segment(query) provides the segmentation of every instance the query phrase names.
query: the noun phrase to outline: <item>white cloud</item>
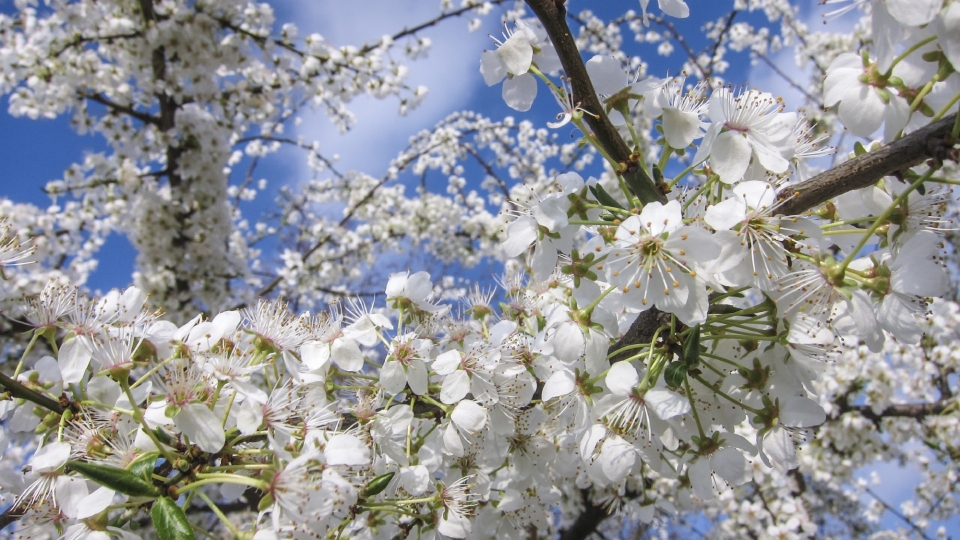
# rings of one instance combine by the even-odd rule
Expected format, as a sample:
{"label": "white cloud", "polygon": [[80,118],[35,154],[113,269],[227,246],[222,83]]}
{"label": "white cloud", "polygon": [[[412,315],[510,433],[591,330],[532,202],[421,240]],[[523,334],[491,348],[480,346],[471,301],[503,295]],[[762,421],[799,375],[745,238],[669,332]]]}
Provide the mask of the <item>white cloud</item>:
{"label": "white cloud", "polygon": [[[349,133],[341,135],[320,110],[305,116],[296,133],[305,139],[320,141],[320,152],[327,157],[338,155],[340,159],[336,166],[341,170],[363,170],[374,175],[382,174],[391,159],[406,146],[410,136],[433,125],[451,112],[464,108],[476,90],[486,88],[479,73],[480,53],[491,44],[484,32],[468,33],[467,28],[468,19],[460,17],[445,21],[417,34],[430,38],[433,44],[427,58],[407,63],[409,67],[408,86],[425,85],[430,90],[422,105],[402,118],[398,113],[398,101],[394,98],[379,100],[363,96],[347,106],[356,115],[356,123]],[[288,18],[296,22],[303,35],[318,31],[331,43],[356,46],[377,41],[382,36],[423,23],[437,16],[439,3],[420,0],[355,0],[351,2],[309,1],[277,2],[278,21]],[[310,174],[304,163],[295,176],[299,179],[309,178]]]}

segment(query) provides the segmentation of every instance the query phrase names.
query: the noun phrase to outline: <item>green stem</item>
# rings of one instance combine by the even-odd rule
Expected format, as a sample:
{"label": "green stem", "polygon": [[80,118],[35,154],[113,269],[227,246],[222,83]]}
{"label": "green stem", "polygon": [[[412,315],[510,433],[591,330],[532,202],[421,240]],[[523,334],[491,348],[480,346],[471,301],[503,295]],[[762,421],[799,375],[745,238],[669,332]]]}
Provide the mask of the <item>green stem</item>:
{"label": "green stem", "polygon": [[713,392],[736,405],[756,415],[762,415],[762,411],[744,404],[710,384],[699,375],[693,375],[692,377]]}
{"label": "green stem", "polygon": [[19,375],[25,363],[25,359],[41,334],[38,330],[34,330],[33,335],[23,352],[16,367],[12,377],[15,381]]}
{"label": "green stem", "polygon": [[392,505],[406,505],[421,504],[435,502],[438,500],[438,495],[436,494],[429,497],[425,497],[417,499],[385,499],[375,503],[365,504],[360,503],[366,508],[370,508],[383,507],[388,508]]}
{"label": "green stem", "polygon": [[906,50],[894,59],[891,65],[883,75],[886,78],[890,77],[895,66],[906,58],[911,54],[921,48],[925,45],[936,40],[938,36],[931,36],[918,42]]}
{"label": "green stem", "polygon": [[708,180],[683,204],[683,209],[685,210],[703,194],[703,193],[711,188],[714,182],[709,177]]}
{"label": "green stem", "polygon": [[157,438],[153,431],[147,424],[132,392],[127,377],[117,377],[117,381],[126,395],[131,405],[133,418],[143,429],[142,430],[151,440],[167,461],[171,463],[175,463],[175,457],[171,454],[169,449]]}
{"label": "green stem", "polygon": [[[936,114],[931,118],[931,122],[934,122],[940,119],[955,105],[960,101],[960,93],[958,93]],[[957,137],[957,134],[954,132],[953,137],[954,141]],[[958,116],[958,123],[960,123],[960,116]]]}
{"label": "green stem", "polygon": [[706,436],[704,431],[702,427],[701,421],[695,404],[691,389],[689,384],[688,377],[684,376],[684,385],[686,392],[691,408],[700,437],[703,438]]}
{"label": "green stem", "polygon": [[231,532],[236,538],[242,538],[243,536],[241,532],[211,499],[202,491],[195,491],[196,496],[203,500],[210,509]]}
{"label": "green stem", "polygon": [[172,356],[155,365],[142,376],[131,385],[131,388],[135,388],[146,381],[151,376],[168,363],[175,360],[180,357]]}
{"label": "green stem", "polygon": [[663,169],[664,170],[673,152],[673,148],[666,143],[658,161],[658,167],[662,173]]}
{"label": "green stem", "polygon": [[244,485],[255,488],[261,491],[266,491],[269,487],[266,482],[258,479],[235,475],[215,473],[213,474],[197,474],[198,480],[176,490],[178,495],[198,488],[207,485],[228,483],[233,484]]}
{"label": "green stem", "polygon": [[670,181],[668,185],[672,188],[674,186],[683,178],[688,174],[694,170],[695,165],[690,165],[683,170],[676,176]]}
{"label": "green stem", "polygon": [[929,93],[936,82],[938,82],[938,77],[934,75],[934,78],[927,82],[927,83],[921,90],[917,95],[914,100],[911,104],[910,111],[913,112],[919,107],[924,97]]}
{"label": "green stem", "polygon": [[865,247],[867,243],[876,231],[892,214],[909,195],[913,191],[932,176],[935,169],[931,168],[926,173],[913,183],[897,197],[866,231],[856,247],[849,255],[840,262],[836,274],[842,277],[850,263],[854,260],[857,254]]}

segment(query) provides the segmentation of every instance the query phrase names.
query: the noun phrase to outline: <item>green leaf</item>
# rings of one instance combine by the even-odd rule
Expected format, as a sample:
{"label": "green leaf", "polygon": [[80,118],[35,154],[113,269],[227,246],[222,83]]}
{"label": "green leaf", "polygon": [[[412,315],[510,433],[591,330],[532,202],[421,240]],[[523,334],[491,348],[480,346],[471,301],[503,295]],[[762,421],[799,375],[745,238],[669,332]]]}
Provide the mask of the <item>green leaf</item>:
{"label": "green leaf", "polygon": [[678,361],[674,361],[667,365],[664,371],[664,380],[668,387],[673,388],[678,388],[682,386],[687,374],[687,366],[684,362]]}
{"label": "green leaf", "polygon": [[156,497],[160,495],[159,490],[153,484],[134,472],[103,465],[99,465],[77,461],[70,461],[66,464],[73,470],[78,472],[85,477],[105,487],[130,496],[143,497]]}
{"label": "green leaf", "polygon": [[195,540],[195,535],[185,514],[182,509],[178,506],[174,500],[168,497],[161,497],[154,504],[151,511],[151,518],[158,536],[162,540]]}
{"label": "green leaf", "polygon": [[394,476],[395,472],[390,472],[379,476],[370,481],[361,494],[363,498],[374,496],[382,492],[388,485]]}
{"label": "green leaf", "polygon": [[700,348],[700,342],[701,326],[698,324],[693,327],[683,343],[682,352],[682,358],[688,369],[694,368],[699,364]]}
{"label": "green leaf", "polygon": [[127,470],[148,481],[150,481],[160,452],[151,452],[142,455],[137,458],[127,466]]}
{"label": "green leaf", "polygon": [[597,184],[593,186],[590,186],[590,190],[600,204],[605,206],[622,209],[622,207],[601,185]]}

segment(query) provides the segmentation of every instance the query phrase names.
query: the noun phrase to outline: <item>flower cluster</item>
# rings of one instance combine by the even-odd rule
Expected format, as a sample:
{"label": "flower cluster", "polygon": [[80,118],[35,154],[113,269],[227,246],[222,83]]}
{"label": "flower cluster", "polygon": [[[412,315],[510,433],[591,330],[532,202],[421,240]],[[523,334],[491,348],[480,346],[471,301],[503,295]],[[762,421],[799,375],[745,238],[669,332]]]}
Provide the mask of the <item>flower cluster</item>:
{"label": "flower cluster", "polygon": [[[627,74],[618,36],[586,12],[579,44],[597,54],[581,65],[597,95],[574,96],[544,24],[511,11],[505,38],[480,56],[480,73],[514,110],[530,110],[542,81],[563,108],[553,129],[572,123],[583,138],[567,143],[534,123],[459,113],[415,136],[382,177],[338,172],[308,143],[314,167],[332,174],[285,198],[281,220],[296,233],[267,291],[289,292],[292,302],[253,299],[261,264],[252,245],[279,229],[245,224],[238,207],[257,190],[228,183],[230,169],[244,159],[235,144],[254,159],[276,151],[284,123],[314,96],[343,127],[351,121],[344,105],[361,93],[402,96],[404,111],[424,95],[404,85],[405,70],[389,56],[393,37],[363,48],[335,47],[316,34],[299,41],[293,25],[271,38],[269,6],[229,1],[144,3],[134,15],[121,2],[75,2],[46,11],[24,5],[18,19],[0,15],[0,46],[10,62],[1,79],[16,114],[50,117],[74,106],[78,125],[108,136],[115,154],[91,156],[50,188],[55,195],[84,194],[49,213],[0,204],[0,292],[5,315],[28,333],[3,348],[10,361],[0,408],[0,494],[22,537],[139,539],[138,527],[151,522],[164,540],[215,527],[237,538],[520,538],[556,534],[586,508],[602,507],[632,526],[647,526],[686,509],[718,517],[713,531],[722,538],[822,535],[825,516],[871,492],[865,484],[846,494],[864,459],[929,459],[905,448],[917,440],[947,466],[923,470],[924,501],[903,511],[903,519],[932,520],[957,514],[957,355],[949,346],[960,320],[955,304],[930,300],[949,291],[947,253],[957,124],[924,153],[933,159],[799,210],[793,204],[826,148],[831,111],[788,111],[785,101],[762,90],[720,84],[725,46],[766,52],[732,16],[717,33],[714,59],[689,58],[687,76],[672,78]],[[956,112],[960,91],[957,50],[958,1],[868,1],[875,40],[856,55],[844,37],[824,44],[817,92],[851,134],[893,141]],[[495,253],[505,258],[499,292],[411,270],[385,275],[367,296],[385,292],[384,302],[347,299],[316,309],[334,294],[350,298],[336,283],[361,280],[360,266],[413,242],[466,266]],[[124,220],[133,225],[140,285],[92,299],[68,282],[82,284],[97,244]],[[785,2],[756,2],[784,25],[783,39],[814,43]],[[446,175],[446,194],[386,184],[406,170]],[[642,7],[623,18],[641,41],[658,42],[654,27],[677,31]],[[465,157],[484,168],[486,199],[468,186]],[[689,16],[684,0],[659,1],[666,16]],[[411,58],[429,45],[423,38],[406,45]],[[583,170],[596,158],[607,167],[593,177]],[[32,259],[59,260],[30,271]]]}

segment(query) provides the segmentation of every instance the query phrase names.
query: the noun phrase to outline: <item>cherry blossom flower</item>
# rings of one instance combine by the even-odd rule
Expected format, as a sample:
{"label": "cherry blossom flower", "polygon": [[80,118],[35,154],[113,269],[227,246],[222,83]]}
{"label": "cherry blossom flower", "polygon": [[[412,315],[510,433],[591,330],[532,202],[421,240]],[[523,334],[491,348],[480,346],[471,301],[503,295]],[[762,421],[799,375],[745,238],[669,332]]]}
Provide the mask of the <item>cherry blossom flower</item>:
{"label": "cherry blossom flower", "polygon": [[507,38],[502,42],[496,41],[497,49],[493,51],[485,51],[481,56],[481,72],[487,85],[492,86],[507,78],[503,85],[502,94],[507,105],[520,112],[528,111],[536,97],[537,91],[537,83],[535,77],[528,72],[535,59],[544,71],[552,71],[556,56],[551,43],[546,39],[545,32],[541,37],[535,29],[522,21],[518,21],[513,31],[508,31]]}
{"label": "cherry blossom flower", "polygon": [[655,306],[663,311],[674,313],[687,324],[695,324],[706,317],[706,287],[703,281],[697,278],[695,263],[708,261],[719,256],[720,248],[707,231],[696,227],[683,225],[680,204],[676,201],[670,201],[665,205],[655,202],[646,205],[639,215],[628,217],[617,229],[615,243],[606,266],[608,280],[623,289],[623,301],[632,310],[643,311]]}
{"label": "cherry blossom flower", "polygon": [[910,118],[910,108],[908,103],[897,94],[886,88],[886,81],[879,79],[877,64],[868,63],[858,55],[851,53],[842,53],[829,66],[824,84],[825,91],[824,104],[829,107],[839,104],[839,115],[845,126],[853,134],[862,137],[869,137],[882,125],[884,125],[884,139],[889,141],[906,125]]}
{"label": "cherry blossom flower", "polygon": [[711,167],[725,184],[732,184],[741,180],[753,158],[768,171],[779,174],[787,170],[789,162],[784,152],[791,156],[794,150],[791,137],[796,121],[796,115],[792,113],[782,113],[782,101],[768,93],[751,90],[742,91],[737,94],[727,88],[721,88],[714,91],[709,100],[709,117],[712,123],[706,132],[694,159],[696,163],[703,162],[709,155]]}

